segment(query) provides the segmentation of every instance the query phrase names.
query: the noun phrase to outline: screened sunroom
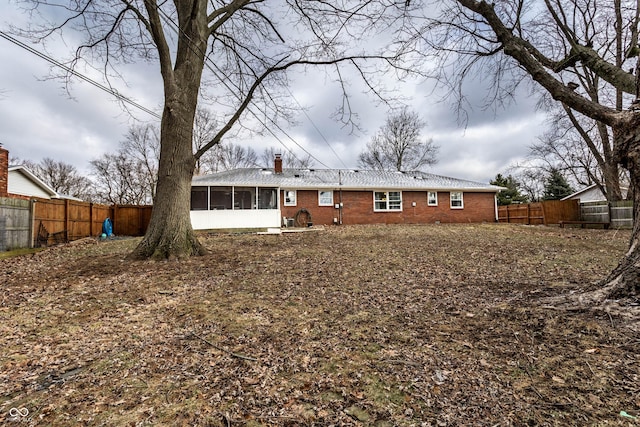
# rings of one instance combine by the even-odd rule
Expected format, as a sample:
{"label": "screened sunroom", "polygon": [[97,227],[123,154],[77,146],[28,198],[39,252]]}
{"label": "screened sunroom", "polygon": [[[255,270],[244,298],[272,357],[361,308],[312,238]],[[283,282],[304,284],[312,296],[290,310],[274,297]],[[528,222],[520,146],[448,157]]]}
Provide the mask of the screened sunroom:
{"label": "screened sunroom", "polygon": [[258,228],[280,227],[281,219],[278,196],[279,192],[277,187],[251,187],[229,186],[193,186],[191,190],[191,205],[190,210],[192,226],[195,229]]}

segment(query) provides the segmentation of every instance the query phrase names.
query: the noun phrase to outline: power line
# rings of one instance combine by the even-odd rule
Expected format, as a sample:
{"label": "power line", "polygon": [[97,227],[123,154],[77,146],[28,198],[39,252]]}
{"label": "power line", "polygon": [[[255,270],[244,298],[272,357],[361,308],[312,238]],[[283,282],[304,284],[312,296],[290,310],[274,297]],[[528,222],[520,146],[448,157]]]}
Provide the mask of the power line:
{"label": "power line", "polygon": [[157,113],[143,106],[121,94],[114,89],[106,86],[84,75],[62,63],[39,51],[31,47],[0,30],[0,37],[5,39],[23,49],[37,56],[79,78],[106,92],[120,100],[133,106],[161,120],[161,116]]}
{"label": "power line", "polygon": [[303,112],[309,121],[333,153],[343,166],[346,170],[347,167],[342,158],[338,155],[324,135],[316,125],[315,123],[307,113],[304,108],[293,94],[287,86],[287,90],[290,95]]}
{"label": "power line", "polygon": [[[39,51],[0,30],[0,37],[60,68],[88,83],[100,89],[122,101],[131,105],[161,120],[160,115],[123,95],[113,88],[106,86],[84,75],[70,67]],[[309,156],[326,168],[330,169],[328,166],[307,150],[290,135],[276,122],[272,118],[267,119],[293,142],[297,146]],[[346,169],[346,165],[338,155],[295,97],[287,87],[287,89],[290,95],[298,105],[316,130],[334,154]],[[247,109],[268,131],[273,137],[299,161],[294,153],[262,120],[249,106]],[[175,23],[171,17],[158,7],[158,10],[171,25],[179,36],[185,37],[191,49],[193,49],[193,43]],[[208,69],[224,84],[227,89],[236,94],[239,100],[243,99],[231,88],[226,80],[221,78],[217,73],[208,63],[211,63],[220,71],[216,64],[212,60],[207,57],[206,64]],[[237,85],[235,89],[240,89]]]}
{"label": "power line", "polygon": [[[221,78],[213,68],[208,64],[211,63],[220,72],[222,72],[216,64],[203,52],[199,48],[195,47],[192,41],[180,28],[167,13],[162,10],[158,5],[156,7],[159,13],[163,16],[165,20],[174,30],[179,37],[183,37],[186,41],[190,49],[195,53],[202,54],[206,59],[205,64],[207,67],[230,92],[234,93],[241,102],[242,98],[231,88],[226,80]],[[308,151],[291,136],[276,122],[269,117],[268,120],[293,142],[298,147],[312,158],[327,169],[332,169]],[[284,143],[262,120],[248,105],[247,110],[262,124],[273,137],[299,161],[294,152],[289,149]],[[239,91],[240,87],[236,85],[236,89]]]}

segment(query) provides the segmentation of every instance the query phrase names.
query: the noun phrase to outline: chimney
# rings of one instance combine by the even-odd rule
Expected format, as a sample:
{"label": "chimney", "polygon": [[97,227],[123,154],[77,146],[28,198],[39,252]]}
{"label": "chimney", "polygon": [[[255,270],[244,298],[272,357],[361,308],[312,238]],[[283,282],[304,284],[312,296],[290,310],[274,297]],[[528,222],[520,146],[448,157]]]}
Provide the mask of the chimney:
{"label": "chimney", "polygon": [[274,167],[274,172],[277,174],[282,174],[283,171],[282,160],[281,154],[275,154]]}
{"label": "chimney", "polygon": [[9,153],[6,149],[2,148],[2,146],[0,143],[0,197],[8,197],[8,165]]}

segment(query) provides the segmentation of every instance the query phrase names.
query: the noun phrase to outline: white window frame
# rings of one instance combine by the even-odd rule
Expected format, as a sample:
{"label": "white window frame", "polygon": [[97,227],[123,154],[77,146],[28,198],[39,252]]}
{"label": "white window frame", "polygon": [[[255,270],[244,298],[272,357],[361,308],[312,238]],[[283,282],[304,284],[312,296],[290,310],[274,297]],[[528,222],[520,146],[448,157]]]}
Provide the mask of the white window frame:
{"label": "white window frame", "polygon": [[[450,208],[453,209],[464,209],[464,199],[463,192],[452,192],[454,191],[450,192]],[[454,206],[454,201],[460,203],[460,205],[458,206]],[[454,200],[454,194],[459,195],[459,199],[456,197]]]}
{"label": "white window frame", "polygon": [[[430,206],[438,206],[438,192],[436,191],[428,191],[427,194],[427,205]],[[432,203],[431,197],[429,196],[434,195],[435,200],[436,201]]]}
{"label": "white window frame", "polygon": [[[403,208],[402,197],[402,191],[373,191],[373,202],[374,212],[402,212]],[[395,209],[390,208],[390,193],[398,193],[399,197],[399,208]],[[385,202],[385,208],[378,208],[376,204],[380,202]],[[384,199],[377,199],[376,196],[378,194],[384,194]]]}
{"label": "white window frame", "polygon": [[[284,206],[297,206],[297,190],[284,190]],[[292,199],[288,197],[287,193],[289,193],[289,192],[293,193],[293,197]]]}
{"label": "white window frame", "polygon": [[[318,206],[334,206],[333,199],[333,190],[318,190]],[[330,194],[330,198],[325,196],[327,195],[326,194]]]}

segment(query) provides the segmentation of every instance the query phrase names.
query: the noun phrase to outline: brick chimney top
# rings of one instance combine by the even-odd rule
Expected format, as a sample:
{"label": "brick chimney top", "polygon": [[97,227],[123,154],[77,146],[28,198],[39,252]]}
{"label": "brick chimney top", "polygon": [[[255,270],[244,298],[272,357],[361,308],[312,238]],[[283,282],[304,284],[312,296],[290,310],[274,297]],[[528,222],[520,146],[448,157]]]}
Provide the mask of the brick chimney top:
{"label": "brick chimney top", "polygon": [[8,170],[9,154],[8,150],[4,149],[0,143],[0,197],[8,197]]}
{"label": "brick chimney top", "polygon": [[278,174],[280,174],[283,172],[282,159],[281,154],[275,154],[274,167],[274,172]]}

